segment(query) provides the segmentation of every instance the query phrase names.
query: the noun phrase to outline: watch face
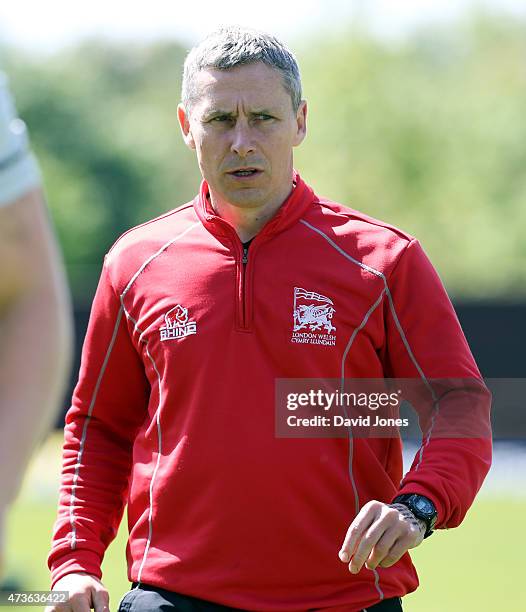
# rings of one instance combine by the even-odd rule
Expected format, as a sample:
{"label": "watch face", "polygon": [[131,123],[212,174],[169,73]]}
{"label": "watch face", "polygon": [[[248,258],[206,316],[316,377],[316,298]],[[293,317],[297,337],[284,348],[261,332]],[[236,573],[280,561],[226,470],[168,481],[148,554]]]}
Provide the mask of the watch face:
{"label": "watch face", "polygon": [[412,501],[414,506],[417,511],[425,515],[432,516],[435,512],[434,506],[429,500],[424,497],[420,496],[416,496]]}

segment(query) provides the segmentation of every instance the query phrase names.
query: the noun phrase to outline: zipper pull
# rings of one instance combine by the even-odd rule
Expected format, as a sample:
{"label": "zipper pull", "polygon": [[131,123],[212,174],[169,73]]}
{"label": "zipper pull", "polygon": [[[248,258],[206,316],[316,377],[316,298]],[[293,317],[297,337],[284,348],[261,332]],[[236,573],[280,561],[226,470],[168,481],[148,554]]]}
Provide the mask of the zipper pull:
{"label": "zipper pull", "polygon": [[243,246],[243,251],[242,264],[245,265],[248,263],[248,248],[245,246]]}

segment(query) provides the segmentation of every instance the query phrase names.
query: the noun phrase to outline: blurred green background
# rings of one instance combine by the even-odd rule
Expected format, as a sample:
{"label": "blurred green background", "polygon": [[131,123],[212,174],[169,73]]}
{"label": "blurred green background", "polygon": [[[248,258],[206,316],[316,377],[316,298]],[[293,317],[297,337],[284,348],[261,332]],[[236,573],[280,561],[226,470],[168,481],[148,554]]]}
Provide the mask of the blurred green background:
{"label": "blurred green background", "polygon": [[[313,33],[291,42],[301,66],[305,97],[309,105],[309,132],[305,142],[296,152],[295,166],[317,192],[405,229],[420,239],[454,298],[522,300],[526,295],[526,120],[526,21],[477,12],[447,26],[428,26],[397,42],[376,39],[355,22],[331,32]],[[176,116],[185,47],[175,42],[134,45],[94,39],[43,58],[4,47],[0,52],[0,62],[10,75],[21,114],[29,126],[33,144],[43,168],[50,207],[64,252],[76,302],[90,302],[104,254],[122,231],[190,200],[196,194],[200,178],[194,156],[182,143]]]}
{"label": "blurred green background", "polygon": [[[478,11],[446,26],[431,25],[397,41],[376,38],[357,22],[289,40],[298,57],[309,110],[309,136],[296,153],[296,167],[317,192],[400,227],[419,237],[454,299],[525,303],[526,287],[526,21]],[[61,244],[76,305],[86,307],[91,300],[105,252],[123,231],[192,199],[201,180],[193,154],[183,146],[176,117],[182,63],[188,45],[171,42],[144,44],[117,43],[95,38],[46,56],[0,46],[0,66],[9,73],[21,116],[26,120],[43,171],[50,208]],[[521,525],[526,512],[524,489],[481,496],[460,528],[435,536],[413,554],[424,587],[406,599],[404,609],[410,612],[526,611],[523,552],[526,542]],[[51,436],[34,460],[23,489],[9,516],[7,573],[27,589],[48,589],[49,579],[45,564],[56,507],[60,454],[60,432]],[[115,606],[128,587],[125,572],[125,535],[122,528],[104,563],[104,578]]]}

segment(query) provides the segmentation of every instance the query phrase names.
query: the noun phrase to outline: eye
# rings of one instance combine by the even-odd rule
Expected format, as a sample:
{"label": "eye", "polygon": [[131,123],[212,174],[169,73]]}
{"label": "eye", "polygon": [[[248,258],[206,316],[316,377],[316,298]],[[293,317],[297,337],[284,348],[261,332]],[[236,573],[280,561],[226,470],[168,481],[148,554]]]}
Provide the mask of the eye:
{"label": "eye", "polygon": [[269,115],[261,113],[262,114],[259,114],[255,115],[255,119],[259,120],[263,120],[263,121],[272,119],[273,117]]}
{"label": "eye", "polygon": [[227,122],[232,120],[232,117],[228,115],[219,115],[214,117],[209,121],[214,122]]}

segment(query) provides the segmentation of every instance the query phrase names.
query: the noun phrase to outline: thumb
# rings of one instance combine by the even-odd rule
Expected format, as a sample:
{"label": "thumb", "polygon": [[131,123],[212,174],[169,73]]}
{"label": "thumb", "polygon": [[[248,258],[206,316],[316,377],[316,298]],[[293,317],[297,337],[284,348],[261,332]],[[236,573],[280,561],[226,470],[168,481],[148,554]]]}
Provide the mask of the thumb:
{"label": "thumb", "polygon": [[92,593],[93,605],[95,612],[109,612],[109,594],[107,590],[103,588],[99,588],[97,589],[93,589]]}

